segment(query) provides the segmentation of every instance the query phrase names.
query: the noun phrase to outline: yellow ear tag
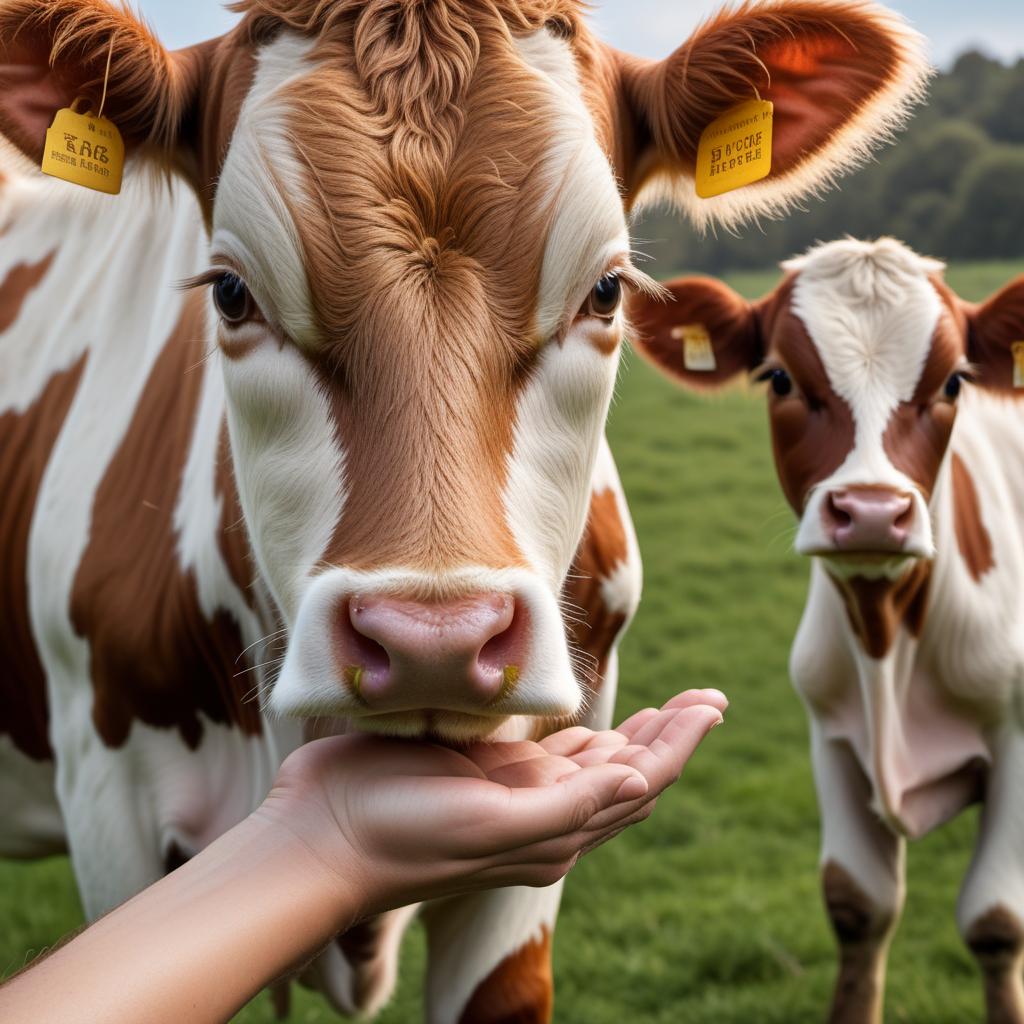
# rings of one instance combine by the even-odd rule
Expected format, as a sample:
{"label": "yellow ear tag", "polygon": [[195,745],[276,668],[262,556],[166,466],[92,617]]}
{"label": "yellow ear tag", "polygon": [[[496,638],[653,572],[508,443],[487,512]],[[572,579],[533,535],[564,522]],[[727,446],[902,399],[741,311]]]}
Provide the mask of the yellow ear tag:
{"label": "yellow ear tag", "polygon": [[763,179],[770,174],[772,157],[773,103],[755,98],[732,108],[709,124],[701,135],[698,148],[696,171],[696,193],[702,198],[710,198]]}
{"label": "yellow ear tag", "polygon": [[684,367],[688,370],[696,372],[714,372],[717,367],[714,352],[709,333],[703,324],[690,324],[673,327],[671,333],[672,339],[683,341],[683,355]]}
{"label": "yellow ear tag", "polygon": [[1014,361],[1013,378],[1013,389],[1024,389],[1024,341],[1018,341],[1011,344],[1011,349]]}
{"label": "yellow ear tag", "polygon": [[109,194],[120,193],[124,160],[124,145],[118,129],[109,119],[97,116],[79,114],[72,108],[62,108],[56,112],[53,122],[47,133],[41,168],[44,173],[78,185]]}

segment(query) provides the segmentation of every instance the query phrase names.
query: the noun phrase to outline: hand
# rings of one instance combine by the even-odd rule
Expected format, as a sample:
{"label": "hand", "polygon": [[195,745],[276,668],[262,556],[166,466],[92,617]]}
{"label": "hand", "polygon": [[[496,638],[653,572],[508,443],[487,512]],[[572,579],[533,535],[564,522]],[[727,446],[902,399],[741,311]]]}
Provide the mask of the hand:
{"label": "hand", "polygon": [[388,739],[355,734],[308,742],[286,760],[272,791],[258,813],[294,834],[338,879],[339,899],[358,901],[361,916],[432,897],[515,884],[550,885],[563,876],[580,856],[650,813],[659,794],[676,779],[702,739],[721,719],[728,702],[717,690],[681,693],[659,710],[646,708],[613,730],[598,733],[578,726],[553,734],[540,742],[478,743],[460,751],[425,742]]}

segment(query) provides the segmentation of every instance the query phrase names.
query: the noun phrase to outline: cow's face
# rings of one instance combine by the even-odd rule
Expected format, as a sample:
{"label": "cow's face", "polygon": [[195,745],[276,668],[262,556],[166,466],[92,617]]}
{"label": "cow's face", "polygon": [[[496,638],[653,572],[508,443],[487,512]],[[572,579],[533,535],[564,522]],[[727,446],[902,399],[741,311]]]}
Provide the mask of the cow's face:
{"label": "cow's face", "polygon": [[224,163],[213,209],[212,255],[236,474],[256,556],[290,628],[290,646],[271,701],[282,712],[357,715],[391,731],[418,733],[428,726],[448,737],[477,734],[509,714],[572,715],[582,699],[569,658],[557,600],[585,521],[592,466],[614,380],[622,325],[622,294],[632,278],[624,213],[611,167],[599,145],[566,42],[545,31],[511,41],[496,31],[481,35],[478,72],[462,70],[473,54],[452,42],[453,94],[428,112],[393,110],[349,66],[346,53],[285,32],[263,48]]}
{"label": "cow's face", "polygon": [[[253,0],[241,28],[220,40],[170,56],[124,15],[87,0],[55,0],[41,13],[25,0],[7,0],[0,21],[20,29],[0,67],[19,66],[0,105],[0,127],[31,153],[48,99],[97,88],[114,34],[106,109],[133,145],[167,157],[194,182],[211,229],[210,286],[224,371],[235,473],[256,560],[289,629],[288,654],[270,700],[279,712],[345,716],[390,732],[464,739],[489,733],[508,715],[572,715],[582,705],[559,609],[560,592],[585,522],[592,467],[614,379],[626,291],[643,283],[630,264],[626,214],[644,195],[669,192],[701,223],[779,209],[832,174],[899,118],[924,76],[917,40],[896,18],[868,4],[782,2],[719,17],[663,63],[638,61],[596,43],[570,0],[398,4],[388,0],[279,3]],[[697,139],[707,122],[756,92],[775,103],[773,172],[767,180],[713,200],[696,200],[692,181]],[[27,115],[25,67],[39,69]]]}
{"label": "cow's face", "polygon": [[[974,384],[1012,392],[1013,339],[1024,326],[1024,282],[1018,282],[977,308],[960,301],[942,281],[942,264],[919,256],[892,238],[870,242],[847,240],[822,245],[783,265],[787,275],[774,293],[751,305],[718,282],[692,278],[670,285],[676,301],[659,308],[647,302],[637,312],[640,348],[676,377],[693,386],[714,386],[745,370],[765,383],[776,467],[783,492],[799,517],[796,551],[825,558],[834,575],[901,577],[909,561],[935,554],[929,503],[941,475],[959,403]],[[682,343],[671,344],[673,326],[701,323],[709,333],[716,356],[716,369],[703,373],[684,367]]]}

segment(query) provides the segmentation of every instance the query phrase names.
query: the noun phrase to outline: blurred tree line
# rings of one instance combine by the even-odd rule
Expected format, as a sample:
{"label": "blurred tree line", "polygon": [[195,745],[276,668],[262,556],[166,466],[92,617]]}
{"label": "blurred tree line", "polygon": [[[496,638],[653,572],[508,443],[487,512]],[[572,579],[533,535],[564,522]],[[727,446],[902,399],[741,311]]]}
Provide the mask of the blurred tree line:
{"label": "blurred tree line", "polygon": [[962,53],[951,69],[933,80],[927,105],[919,107],[895,143],[881,149],[872,163],[841,181],[841,187],[813,200],[781,221],[751,225],[735,235],[724,232],[702,238],[674,215],[657,209],[646,213],[633,230],[640,250],[658,259],[658,277],[686,270],[716,273],[724,270],[768,266],[821,241],[848,235],[867,238],[889,233],[905,241],[921,252],[948,260],[1017,258],[1024,255],[1024,59],[1009,67],[976,51]]}

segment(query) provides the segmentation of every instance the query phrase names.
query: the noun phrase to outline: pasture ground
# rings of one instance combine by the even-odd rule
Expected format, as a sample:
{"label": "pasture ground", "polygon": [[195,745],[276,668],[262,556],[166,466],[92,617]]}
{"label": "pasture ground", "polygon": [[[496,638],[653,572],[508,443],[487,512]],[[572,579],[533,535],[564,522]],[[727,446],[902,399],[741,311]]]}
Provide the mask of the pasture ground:
{"label": "pasture ground", "polygon": [[[818,897],[816,812],[803,711],[787,680],[787,651],[801,611],[808,567],[789,550],[793,520],[774,481],[761,396],[739,391],[699,400],[676,391],[633,356],[627,356],[609,430],[642,543],[646,578],[644,603],[622,651],[619,717],[689,686],[718,686],[732,698],[725,726],[713,733],[679,785],[662,800],[653,818],[582,861],[568,882],[555,944],[558,1024],[798,1024],[822,1020],[834,973],[833,944]],[[891,956],[886,1020],[906,1024],[960,1024],[981,1019],[981,989],[955,928],[953,914],[958,885],[969,859],[976,814],[973,810],[910,849],[908,905]],[[66,858],[35,864],[0,864],[0,969],[4,977],[81,921],[80,910]],[[422,933],[415,927],[407,940],[398,997],[380,1017],[381,1024],[412,1024],[421,1019],[419,983],[424,961]],[[954,266],[948,279],[964,298],[981,299],[1024,269],[1021,263]],[[336,1020],[318,997],[300,991],[294,1001],[292,1021],[309,1024]],[[730,283],[752,297],[769,289],[779,276],[773,272],[735,274]],[[236,1018],[245,1024],[274,1020],[265,995]]]}

